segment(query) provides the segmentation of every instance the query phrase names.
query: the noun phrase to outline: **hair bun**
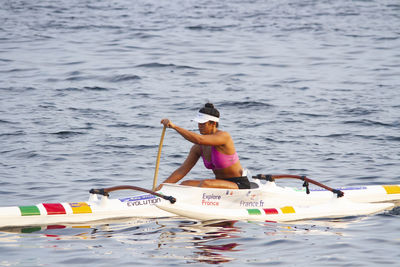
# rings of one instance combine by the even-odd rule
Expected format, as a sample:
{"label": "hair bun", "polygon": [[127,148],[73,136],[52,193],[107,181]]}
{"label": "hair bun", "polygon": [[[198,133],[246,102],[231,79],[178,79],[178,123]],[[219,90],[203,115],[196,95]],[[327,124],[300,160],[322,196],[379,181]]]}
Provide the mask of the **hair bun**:
{"label": "hair bun", "polygon": [[217,117],[218,118],[220,117],[220,113],[219,112],[214,106],[212,103],[206,103],[203,108],[200,109],[199,112],[202,113]]}

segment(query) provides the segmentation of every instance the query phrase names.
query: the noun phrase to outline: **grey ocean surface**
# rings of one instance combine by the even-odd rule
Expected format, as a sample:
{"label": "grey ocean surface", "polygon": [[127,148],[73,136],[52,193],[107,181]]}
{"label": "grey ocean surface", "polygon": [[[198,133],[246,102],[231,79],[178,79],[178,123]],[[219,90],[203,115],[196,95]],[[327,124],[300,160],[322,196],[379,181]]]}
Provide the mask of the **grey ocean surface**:
{"label": "grey ocean surface", "polygon": [[[161,131],[160,119],[167,117],[180,126],[195,130],[197,126],[189,121],[206,101],[212,101],[221,113],[220,128],[232,134],[242,164],[254,173],[302,174],[334,187],[379,184],[400,184],[400,2],[396,0],[331,1],[301,0],[195,0],[160,1],[152,0],[56,0],[48,1],[0,0],[0,206],[27,205],[45,202],[86,201],[90,188],[129,184],[151,189]],[[75,228],[58,226],[50,229],[23,229],[13,232],[0,232],[0,266],[169,266],[182,265],[267,266],[400,266],[400,211],[396,209],[373,216],[281,224],[276,223],[229,222],[219,225],[203,225],[189,220],[177,219],[121,221]],[[191,145],[171,129],[166,132],[158,179],[163,180],[185,159]],[[213,177],[200,161],[188,176],[193,179]],[[124,192],[124,196],[136,193]]]}

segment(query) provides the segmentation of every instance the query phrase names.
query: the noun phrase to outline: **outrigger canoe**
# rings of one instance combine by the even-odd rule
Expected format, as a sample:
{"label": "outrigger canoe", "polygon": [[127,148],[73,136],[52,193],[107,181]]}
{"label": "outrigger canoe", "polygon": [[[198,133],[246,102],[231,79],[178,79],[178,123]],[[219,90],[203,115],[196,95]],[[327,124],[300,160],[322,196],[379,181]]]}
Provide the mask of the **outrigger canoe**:
{"label": "outrigger canoe", "polygon": [[[221,189],[192,187],[173,184],[164,184],[161,190],[156,192],[133,186],[120,186],[109,188],[90,190],[89,200],[84,202],[43,203],[26,206],[0,207],[0,228],[8,227],[63,224],[75,224],[123,218],[160,218],[177,216],[204,221],[209,220],[237,220],[282,222],[321,218],[335,218],[368,215],[391,209],[400,204],[400,185],[380,185],[356,186],[333,189],[303,176],[285,175],[276,175],[272,176],[258,175],[253,177],[252,189]],[[304,180],[303,188],[281,187],[275,183],[275,179],[288,177]],[[110,192],[123,189],[132,189],[146,192],[141,194],[123,198],[113,199],[109,196]],[[315,184],[323,188],[309,189],[309,183]]]}

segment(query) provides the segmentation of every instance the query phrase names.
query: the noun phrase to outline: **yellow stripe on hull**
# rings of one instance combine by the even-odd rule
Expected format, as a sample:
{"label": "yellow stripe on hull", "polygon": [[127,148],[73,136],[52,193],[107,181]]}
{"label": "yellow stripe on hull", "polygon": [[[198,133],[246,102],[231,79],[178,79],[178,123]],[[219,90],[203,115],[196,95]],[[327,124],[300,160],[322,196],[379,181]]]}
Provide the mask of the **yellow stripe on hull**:
{"label": "yellow stripe on hull", "polygon": [[398,185],[385,185],[383,186],[387,193],[388,194],[400,194],[400,186]]}
{"label": "yellow stripe on hull", "polygon": [[92,213],[91,207],[85,202],[77,202],[75,203],[69,203],[69,204],[71,207],[74,215],[75,214]]}

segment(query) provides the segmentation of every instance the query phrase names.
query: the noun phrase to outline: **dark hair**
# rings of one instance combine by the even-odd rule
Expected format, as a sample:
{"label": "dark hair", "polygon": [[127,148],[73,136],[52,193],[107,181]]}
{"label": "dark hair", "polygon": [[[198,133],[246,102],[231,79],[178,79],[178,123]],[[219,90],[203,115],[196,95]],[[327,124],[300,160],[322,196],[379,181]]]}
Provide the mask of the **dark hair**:
{"label": "dark hair", "polygon": [[204,107],[199,110],[200,113],[202,113],[206,114],[216,117],[218,117],[219,119],[220,115],[219,111],[215,108],[214,109],[214,105],[211,103],[206,103]]}
{"label": "dark hair", "polygon": [[[210,115],[218,118],[220,117],[220,113],[219,112],[214,106],[212,103],[206,103],[203,108],[200,109],[199,112],[202,113]],[[216,122],[216,126],[218,127],[218,122]]]}

